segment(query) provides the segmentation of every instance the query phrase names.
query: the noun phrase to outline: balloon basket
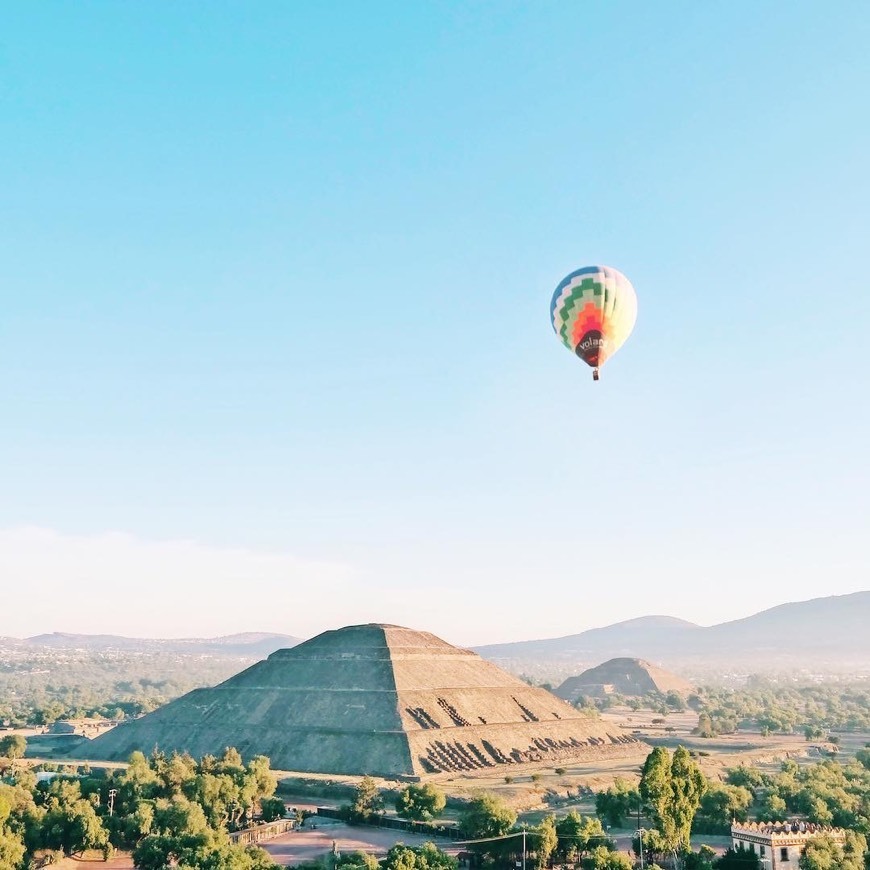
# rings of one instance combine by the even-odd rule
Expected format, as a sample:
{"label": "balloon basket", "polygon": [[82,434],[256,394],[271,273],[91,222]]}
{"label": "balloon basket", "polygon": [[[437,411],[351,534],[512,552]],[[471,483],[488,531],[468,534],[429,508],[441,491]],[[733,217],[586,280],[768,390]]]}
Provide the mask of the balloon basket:
{"label": "balloon basket", "polygon": [[600,369],[597,368],[593,369],[593,380],[597,382],[598,380],[599,382],[599,370]]}

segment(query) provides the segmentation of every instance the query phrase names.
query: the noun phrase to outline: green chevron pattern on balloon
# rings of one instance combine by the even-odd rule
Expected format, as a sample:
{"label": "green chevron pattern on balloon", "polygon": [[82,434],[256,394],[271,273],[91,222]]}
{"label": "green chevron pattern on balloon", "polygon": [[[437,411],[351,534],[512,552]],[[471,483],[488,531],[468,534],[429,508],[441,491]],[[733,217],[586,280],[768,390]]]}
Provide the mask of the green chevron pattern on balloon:
{"label": "green chevron pattern on balloon", "polygon": [[637,298],[633,287],[626,277],[617,270],[604,265],[580,268],[567,276],[557,287],[551,302],[551,322],[562,343],[586,362],[597,369],[622,346],[634,327],[637,314]]}

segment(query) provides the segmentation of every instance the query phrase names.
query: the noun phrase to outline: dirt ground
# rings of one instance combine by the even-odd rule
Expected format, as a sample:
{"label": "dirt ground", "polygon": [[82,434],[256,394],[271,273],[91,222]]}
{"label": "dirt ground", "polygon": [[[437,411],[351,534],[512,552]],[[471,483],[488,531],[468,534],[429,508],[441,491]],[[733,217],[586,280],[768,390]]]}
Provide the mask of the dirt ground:
{"label": "dirt ground", "polygon": [[741,764],[760,766],[778,763],[787,757],[812,760],[811,748],[802,735],[777,735],[763,736],[758,732],[748,731],[707,739],[691,735],[699,720],[695,712],[671,713],[666,716],[645,710],[635,712],[624,706],[602,713],[602,719],[631,733],[644,742],[633,755],[618,759],[605,759],[578,765],[568,765],[559,774],[552,766],[515,772],[507,768],[492,776],[476,777],[464,776],[438,780],[437,784],[451,796],[464,799],[479,790],[493,791],[523,813],[523,820],[532,821],[548,811],[558,812],[574,808],[581,812],[594,812],[590,793],[609,787],[617,777],[637,782],[644,759],[652,746],[663,746],[673,749],[681,744],[696,754],[696,761],[705,773],[713,779],[723,778],[726,769]]}
{"label": "dirt ground", "polygon": [[382,856],[398,841],[414,847],[433,840],[441,849],[455,855],[460,849],[449,840],[440,840],[403,831],[362,827],[351,827],[339,822],[317,819],[313,830],[310,821],[301,829],[289,832],[275,839],[258,844],[277,864],[287,867],[314,860],[333,851],[333,846],[342,853],[363,851]]}

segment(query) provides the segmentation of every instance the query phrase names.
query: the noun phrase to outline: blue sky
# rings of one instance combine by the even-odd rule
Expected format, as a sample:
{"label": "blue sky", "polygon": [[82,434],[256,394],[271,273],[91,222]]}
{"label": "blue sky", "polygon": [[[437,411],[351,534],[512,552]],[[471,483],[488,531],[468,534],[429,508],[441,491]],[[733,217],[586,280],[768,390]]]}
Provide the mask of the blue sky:
{"label": "blue sky", "polygon": [[[649,613],[667,613],[709,625],[788,600],[868,589],[870,403],[868,396],[870,154],[870,12],[864,3],[768,3],[344,3],[43,3],[6,8],[0,37],[0,569],[11,605],[0,612],[0,634],[19,636],[53,630],[177,636],[268,630],[305,636],[350,622],[389,621],[430,630],[460,644],[553,636]],[[639,296],[638,327],[597,383],[554,337],[546,317],[550,295],[563,274],[588,263],[607,263],[628,274]]]}

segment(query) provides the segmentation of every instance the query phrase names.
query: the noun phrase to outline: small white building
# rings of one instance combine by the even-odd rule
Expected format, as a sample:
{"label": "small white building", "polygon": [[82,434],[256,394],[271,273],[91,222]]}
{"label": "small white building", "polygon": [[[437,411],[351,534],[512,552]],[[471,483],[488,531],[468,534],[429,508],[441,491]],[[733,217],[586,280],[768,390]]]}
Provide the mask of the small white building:
{"label": "small white building", "polygon": [[730,827],[733,849],[743,848],[755,852],[759,857],[763,870],[797,870],[799,860],[808,841],[818,836],[825,835],[842,845],[845,841],[846,830],[800,821],[735,823]]}

